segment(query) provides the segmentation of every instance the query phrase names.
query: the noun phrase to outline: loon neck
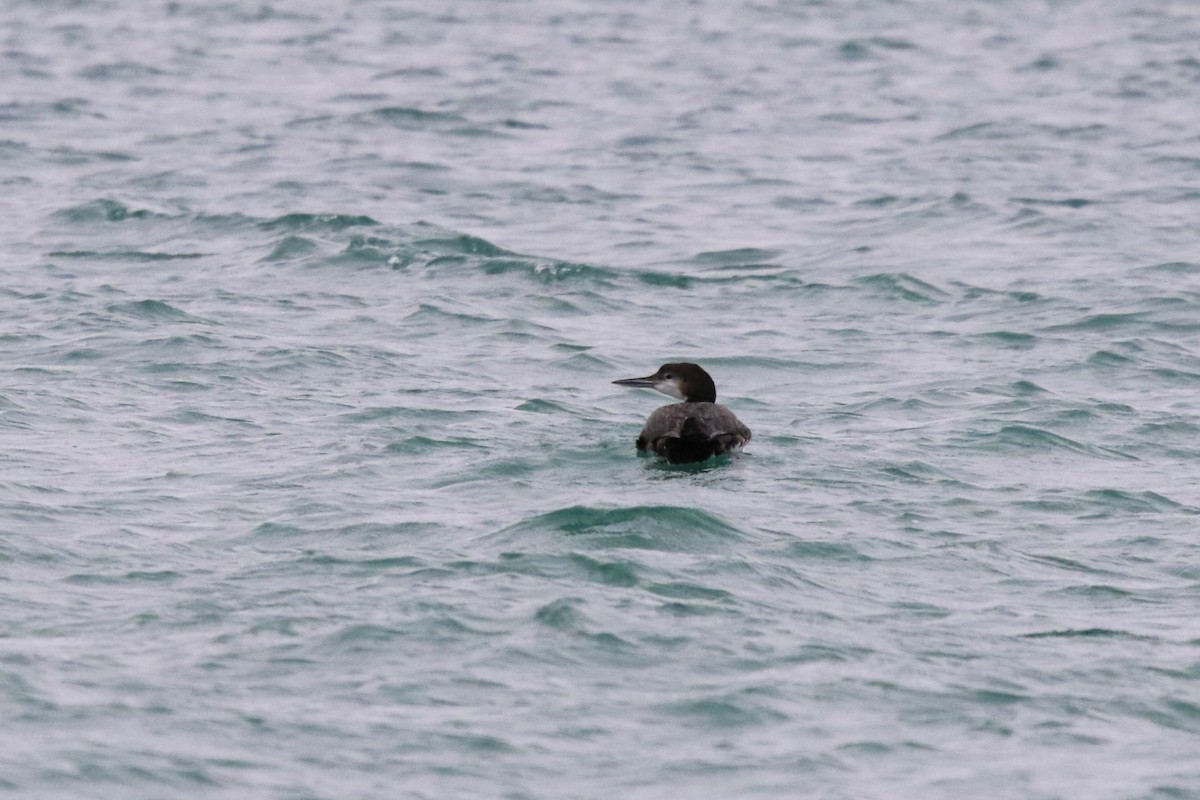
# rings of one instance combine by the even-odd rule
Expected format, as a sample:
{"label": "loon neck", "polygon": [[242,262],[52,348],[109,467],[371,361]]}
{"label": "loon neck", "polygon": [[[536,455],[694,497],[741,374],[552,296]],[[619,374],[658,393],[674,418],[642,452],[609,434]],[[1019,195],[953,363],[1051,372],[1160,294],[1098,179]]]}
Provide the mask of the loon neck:
{"label": "loon neck", "polygon": [[691,364],[667,365],[674,369],[679,376],[679,387],[684,397],[684,401],[690,403],[716,403],[716,389],[715,384],[710,375],[697,365]]}

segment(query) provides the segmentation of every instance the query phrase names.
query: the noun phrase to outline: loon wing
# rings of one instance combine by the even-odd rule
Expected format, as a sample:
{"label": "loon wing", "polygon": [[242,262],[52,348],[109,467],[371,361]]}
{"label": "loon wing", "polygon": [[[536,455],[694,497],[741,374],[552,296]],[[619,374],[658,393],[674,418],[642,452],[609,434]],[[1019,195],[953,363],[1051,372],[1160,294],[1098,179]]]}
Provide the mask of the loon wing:
{"label": "loon wing", "polygon": [[713,403],[685,403],[661,407],[651,414],[636,443],[638,450],[651,450],[673,463],[683,463],[699,461],[737,449],[750,440],[751,432],[727,407]]}

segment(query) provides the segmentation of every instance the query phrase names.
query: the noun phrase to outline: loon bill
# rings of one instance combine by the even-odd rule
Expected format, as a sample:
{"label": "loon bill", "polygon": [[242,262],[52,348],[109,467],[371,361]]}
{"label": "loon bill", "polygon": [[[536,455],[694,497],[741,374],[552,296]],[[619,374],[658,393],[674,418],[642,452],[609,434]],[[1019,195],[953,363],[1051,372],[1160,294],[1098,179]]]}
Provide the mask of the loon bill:
{"label": "loon bill", "polygon": [[683,402],[661,407],[651,413],[636,442],[638,451],[652,451],[672,463],[694,463],[739,449],[751,439],[751,432],[729,409],[716,403],[716,387],[710,375],[698,365],[690,363],[672,363],[661,366],[656,373],[647,377],[617,380],[613,384],[629,387],[654,389]]}

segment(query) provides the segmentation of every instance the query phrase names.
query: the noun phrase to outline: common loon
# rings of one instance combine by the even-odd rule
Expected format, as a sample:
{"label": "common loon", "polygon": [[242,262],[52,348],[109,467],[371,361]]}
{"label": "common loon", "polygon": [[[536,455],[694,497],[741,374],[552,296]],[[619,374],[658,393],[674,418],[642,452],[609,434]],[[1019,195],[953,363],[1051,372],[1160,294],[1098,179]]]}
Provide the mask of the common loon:
{"label": "common loon", "polygon": [[617,380],[613,384],[630,387],[651,388],[684,402],[660,407],[650,415],[636,442],[638,451],[650,450],[672,463],[688,463],[697,462],[738,449],[751,439],[751,432],[729,409],[716,403],[716,389],[713,380],[705,370],[693,363],[670,363],[660,367],[656,373],[647,377]]}

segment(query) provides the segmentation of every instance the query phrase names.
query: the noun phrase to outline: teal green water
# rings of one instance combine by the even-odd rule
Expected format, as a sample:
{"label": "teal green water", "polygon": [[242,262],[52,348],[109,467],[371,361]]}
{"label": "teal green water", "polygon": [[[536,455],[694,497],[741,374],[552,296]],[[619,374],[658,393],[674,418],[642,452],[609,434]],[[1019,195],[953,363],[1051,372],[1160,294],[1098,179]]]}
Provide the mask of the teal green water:
{"label": "teal green water", "polygon": [[[0,227],[0,792],[16,797],[511,798],[1200,798],[1200,271],[1195,220],[1200,209],[1200,13],[1183,4],[987,3],[467,3],[448,9],[388,3],[54,2],[11,3],[0,12],[0,176],[7,199]],[[632,441],[661,396],[611,385],[675,359],[701,362],[755,438],[742,455],[682,469],[636,455]]]}

